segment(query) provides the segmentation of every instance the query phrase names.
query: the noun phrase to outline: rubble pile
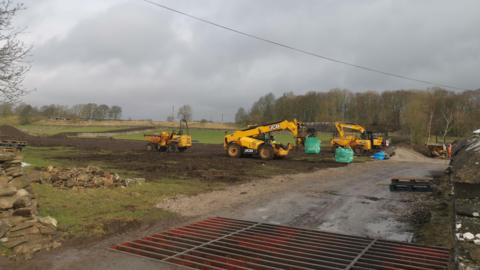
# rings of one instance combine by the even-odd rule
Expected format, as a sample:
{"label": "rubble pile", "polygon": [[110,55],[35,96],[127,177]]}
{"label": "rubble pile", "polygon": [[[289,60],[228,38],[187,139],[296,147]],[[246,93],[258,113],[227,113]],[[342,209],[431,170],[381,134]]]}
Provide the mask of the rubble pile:
{"label": "rubble pile", "polygon": [[146,180],[142,178],[135,178],[131,179],[129,178],[123,179],[117,174],[104,171],[98,167],[90,166],[83,168],[57,168],[50,166],[41,174],[39,182],[43,184],[50,184],[55,187],[62,188],[86,188],[117,187],[121,186],[125,187],[131,184],[143,182]]}
{"label": "rubble pile", "polygon": [[454,187],[455,199],[456,245],[457,252],[456,259],[458,263],[458,269],[477,269],[480,264],[480,167],[480,135],[474,134],[473,136],[458,143],[453,152],[453,158],[450,164],[451,177]]}
{"label": "rubble pile", "polygon": [[22,175],[21,161],[21,157],[14,152],[0,152],[0,245],[12,251],[12,255],[19,257],[29,258],[36,252],[40,250],[53,248],[61,245],[57,241],[57,221],[50,217],[37,217],[37,203],[32,193],[31,182]]}
{"label": "rubble pile", "polygon": [[453,157],[451,162],[451,166],[455,182],[467,183],[472,184],[480,184],[480,135],[475,135],[467,139],[459,142],[455,147],[453,151]]}

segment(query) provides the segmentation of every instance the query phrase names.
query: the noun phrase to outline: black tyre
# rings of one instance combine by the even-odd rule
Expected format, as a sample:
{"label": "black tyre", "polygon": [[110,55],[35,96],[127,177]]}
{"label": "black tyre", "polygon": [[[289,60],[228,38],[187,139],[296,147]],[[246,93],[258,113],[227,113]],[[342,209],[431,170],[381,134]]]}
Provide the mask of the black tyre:
{"label": "black tyre", "polygon": [[237,158],[241,157],[242,153],[242,147],[234,143],[230,143],[227,149],[227,155],[233,158]]}
{"label": "black tyre", "polygon": [[148,143],[146,146],[146,150],[149,151],[154,151],[155,149],[155,145],[151,143]]}
{"label": "black tyre", "polygon": [[359,147],[355,147],[354,150],[354,152],[356,156],[360,156],[364,155],[365,151],[361,148]]}
{"label": "black tyre", "polygon": [[168,147],[168,152],[176,152],[178,151],[178,147],[177,144],[170,144]]}
{"label": "black tyre", "polygon": [[187,149],[187,147],[179,147],[178,150],[180,152],[185,152]]}
{"label": "black tyre", "polygon": [[258,152],[261,159],[266,160],[270,160],[274,158],[274,150],[272,146],[268,144],[261,145]]}

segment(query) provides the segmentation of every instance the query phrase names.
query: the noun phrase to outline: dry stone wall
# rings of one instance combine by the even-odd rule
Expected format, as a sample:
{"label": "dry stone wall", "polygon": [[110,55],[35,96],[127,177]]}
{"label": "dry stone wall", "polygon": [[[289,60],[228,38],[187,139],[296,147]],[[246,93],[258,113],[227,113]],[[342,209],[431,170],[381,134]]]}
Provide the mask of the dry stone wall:
{"label": "dry stone wall", "polygon": [[22,175],[21,156],[14,152],[6,152],[0,151],[0,244],[4,249],[8,250],[7,254],[16,257],[30,258],[36,252],[43,249],[50,249],[59,246],[57,230],[57,221],[50,217],[38,217],[37,202],[32,192],[31,181]]}

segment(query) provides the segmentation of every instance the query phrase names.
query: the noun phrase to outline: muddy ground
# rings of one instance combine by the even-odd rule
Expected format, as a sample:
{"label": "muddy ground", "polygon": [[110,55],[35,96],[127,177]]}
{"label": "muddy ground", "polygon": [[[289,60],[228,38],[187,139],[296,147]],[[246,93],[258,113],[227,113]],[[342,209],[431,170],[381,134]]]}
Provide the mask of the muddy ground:
{"label": "muddy ground", "polygon": [[288,158],[271,162],[266,162],[256,158],[248,158],[232,159],[227,156],[222,145],[206,144],[196,144],[190,149],[183,153],[171,153],[149,152],[145,150],[145,142],[139,141],[109,139],[105,138],[78,138],[59,135],[42,137],[29,135],[13,127],[3,125],[0,129],[0,138],[13,138],[27,141],[29,146],[42,147],[72,147],[78,150],[78,154],[60,155],[53,158],[76,164],[80,166],[92,163],[102,163],[110,168],[133,173],[148,180],[160,180],[164,178],[196,179],[212,181],[235,181],[248,180],[282,174],[309,172],[320,169],[345,166],[334,161],[332,152],[325,151],[320,155],[308,156],[299,151],[292,151]]}
{"label": "muddy ground", "polygon": [[148,180],[160,180],[164,178],[198,179],[212,181],[240,181],[260,177],[289,173],[307,172],[319,169],[345,166],[341,164],[335,163],[330,153],[310,159],[299,153],[294,153],[286,159],[267,162],[257,159],[249,158],[234,159],[227,157],[221,145],[215,145],[197,144],[185,153],[170,153],[148,152],[144,150],[129,150],[123,149],[110,152],[84,151],[78,155],[58,157],[59,159],[63,159],[80,164],[92,162],[104,162],[113,168],[134,172]]}
{"label": "muddy ground", "polygon": [[74,147],[81,150],[110,150],[115,151],[122,150],[139,150],[144,149],[144,143],[139,141],[122,141],[105,138],[80,138],[68,137],[64,134],[60,134],[52,136],[33,136],[23,132],[11,126],[5,125],[0,127],[0,139],[5,139],[22,140],[27,141],[29,146],[42,147],[55,147],[59,146],[68,147]]}

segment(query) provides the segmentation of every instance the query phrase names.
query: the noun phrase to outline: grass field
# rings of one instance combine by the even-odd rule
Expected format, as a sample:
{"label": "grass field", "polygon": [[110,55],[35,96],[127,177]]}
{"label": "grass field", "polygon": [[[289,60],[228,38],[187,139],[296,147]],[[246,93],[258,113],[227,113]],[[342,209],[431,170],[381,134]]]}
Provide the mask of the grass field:
{"label": "grass field", "polygon": [[28,146],[22,150],[23,161],[29,164],[33,167],[42,167],[44,168],[50,165],[55,166],[61,166],[76,165],[73,163],[70,164],[66,159],[61,161],[55,158],[61,156],[67,156],[77,154],[80,152],[74,148],[60,147],[36,147]]}
{"label": "grass field", "polygon": [[15,126],[19,129],[29,134],[34,135],[54,135],[67,132],[101,132],[118,130],[127,128],[124,126],[77,126],[73,125],[69,126],[55,125],[39,125],[33,124],[31,125],[23,125]]}
{"label": "grass field", "polygon": [[[222,144],[224,139],[225,134],[225,130],[205,129],[190,129],[190,134],[195,142],[209,144]],[[294,144],[294,139],[290,134],[286,133],[279,132],[274,134],[276,141],[283,144],[290,143]],[[144,140],[144,133],[138,132],[139,133],[123,134],[115,136],[113,137],[117,139],[140,140]],[[322,146],[328,145],[331,137],[331,133],[319,133],[318,136],[322,142]],[[150,134],[157,134],[162,131],[171,131],[168,129],[156,129],[158,130],[147,132]]]}

